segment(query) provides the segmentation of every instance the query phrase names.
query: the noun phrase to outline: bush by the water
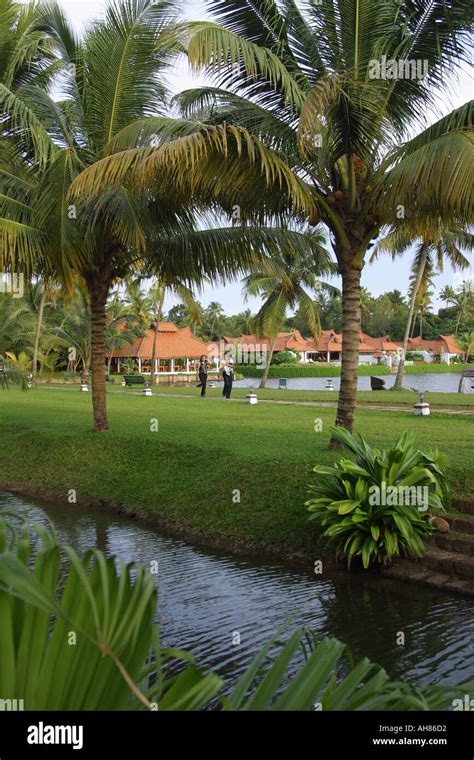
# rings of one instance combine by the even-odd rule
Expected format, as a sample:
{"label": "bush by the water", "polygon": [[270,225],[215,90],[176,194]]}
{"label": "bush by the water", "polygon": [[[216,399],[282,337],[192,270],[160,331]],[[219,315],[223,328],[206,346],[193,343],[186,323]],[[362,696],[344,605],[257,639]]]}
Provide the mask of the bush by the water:
{"label": "bush by the water", "polygon": [[294,365],[299,363],[299,357],[290,351],[280,351],[273,356],[272,361],[272,365]]}
{"label": "bush by the water", "polygon": [[309,487],[313,497],[305,503],[311,513],[310,519],[317,519],[325,529],[323,535],[336,541],[336,555],[346,557],[349,567],[354,557],[360,557],[365,569],[372,563],[385,564],[401,554],[411,552],[420,557],[424,555],[423,537],[432,530],[425,516],[427,510],[444,511],[443,501],[449,498],[443,467],[445,463],[438,451],[426,453],[416,448],[413,433],[403,432],[391,448],[382,450],[369,446],[362,436],[353,437],[345,428],[337,427],[332,430],[333,437],[347,447],[356,460],[342,459],[333,466],[316,466],[313,471],[320,476],[317,483]]}

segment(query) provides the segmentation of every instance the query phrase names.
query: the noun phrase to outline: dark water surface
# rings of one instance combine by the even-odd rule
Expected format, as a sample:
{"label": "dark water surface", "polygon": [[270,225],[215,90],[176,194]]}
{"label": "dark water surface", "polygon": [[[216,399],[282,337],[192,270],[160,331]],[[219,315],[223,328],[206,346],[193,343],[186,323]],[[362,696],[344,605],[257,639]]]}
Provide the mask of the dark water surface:
{"label": "dark water surface", "polygon": [[[229,684],[244,669],[259,648],[282,623],[294,614],[296,624],[310,627],[320,636],[333,635],[350,645],[356,659],[367,656],[385,667],[391,678],[409,680],[419,685],[438,682],[458,683],[474,676],[474,605],[472,600],[447,593],[361,574],[336,573],[320,576],[308,571],[195,547],[177,539],[164,536],[153,529],[123,517],[84,509],[71,504],[38,506],[12,495],[4,494],[0,496],[0,512],[6,509],[42,522],[45,511],[56,525],[60,542],[72,544],[79,553],[97,545],[108,554],[120,554],[128,561],[136,561],[148,567],[153,560],[160,564],[157,579],[159,594],[157,621],[161,623],[163,643],[190,650],[200,662],[223,674]],[[397,632],[405,632],[405,647],[396,645]],[[239,632],[241,643],[236,647],[232,642],[234,632]]]}

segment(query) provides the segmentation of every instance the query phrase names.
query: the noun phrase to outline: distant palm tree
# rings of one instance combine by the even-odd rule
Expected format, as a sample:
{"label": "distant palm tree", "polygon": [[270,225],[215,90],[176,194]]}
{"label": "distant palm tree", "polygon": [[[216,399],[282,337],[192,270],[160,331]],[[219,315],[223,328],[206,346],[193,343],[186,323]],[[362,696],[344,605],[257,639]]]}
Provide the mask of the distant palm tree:
{"label": "distant palm tree", "polygon": [[[56,285],[53,279],[45,277],[36,283],[30,285],[25,295],[33,310],[36,315],[36,320],[32,361],[32,386],[36,388],[38,375],[38,364],[41,364],[40,357],[40,343],[43,330],[43,324],[45,311],[55,303]],[[44,362],[44,355],[41,360]]]}
{"label": "distant palm tree", "polygon": [[266,363],[259,387],[265,389],[278,333],[284,326],[288,309],[295,310],[299,309],[305,316],[315,341],[317,341],[320,331],[319,309],[314,299],[314,291],[318,292],[323,288],[332,292],[337,292],[336,288],[320,281],[318,276],[335,274],[335,267],[325,246],[326,241],[323,233],[317,229],[310,234],[313,242],[313,250],[311,255],[301,256],[293,256],[285,252],[273,257],[270,265],[261,271],[250,274],[244,280],[244,292],[246,296],[261,296],[265,300],[255,318],[256,332],[257,337],[266,337],[269,341],[269,349],[266,356]]}
{"label": "distant palm tree", "polygon": [[361,287],[360,300],[361,298],[361,319],[365,319],[369,316],[372,303],[373,303],[373,298],[369,291],[365,287]]}
{"label": "distant palm tree", "polygon": [[474,331],[470,331],[472,332],[462,334],[458,337],[457,342],[460,348],[464,351],[466,364],[469,362],[470,356],[474,355]]}
{"label": "distant palm tree", "polygon": [[416,310],[420,318],[420,337],[422,337],[422,327],[423,315],[429,303],[428,287],[434,275],[436,264],[439,271],[443,270],[445,260],[449,261],[453,269],[467,269],[471,264],[460,248],[472,249],[473,236],[464,229],[451,229],[439,220],[425,221],[426,231],[421,235],[417,234],[416,220],[412,229],[406,226],[394,231],[386,236],[376,247],[370,260],[374,261],[380,253],[389,253],[394,259],[405,254],[415,244],[417,245],[411,267],[412,274],[409,295],[409,307],[401,354],[393,389],[398,389],[402,387],[407,346],[412,324],[414,329],[414,315]]}
{"label": "distant palm tree", "polygon": [[390,291],[386,294],[389,298],[392,304],[397,306],[401,306],[405,305],[405,298],[401,292],[397,289]]}
{"label": "distant palm tree", "polygon": [[[91,316],[88,295],[84,288],[77,286],[73,294],[65,299],[65,307],[66,317],[61,327],[54,327],[49,330],[49,345],[67,350],[68,358],[68,366],[73,372],[77,371],[78,366],[82,364],[82,374],[86,379],[90,371],[92,354],[91,349]],[[47,335],[44,342],[48,345]]]}
{"label": "distant palm tree", "polygon": [[224,311],[222,306],[220,303],[211,301],[204,311],[205,317],[209,322],[210,336],[212,340],[222,337],[216,333],[216,326],[219,321],[224,315]]}
{"label": "distant palm tree", "polygon": [[468,281],[463,283],[462,287],[457,291],[451,286],[447,286],[440,292],[440,299],[455,307],[457,315],[455,330],[455,335],[457,336],[461,320],[472,320],[474,317],[474,283]]}
{"label": "distant palm tree", "polygon": [[30,305],[25,299],[16,299],[7,294],[3,294],[0,298],[0,355],[5,354],[6,350],[16,353],[24,351],[32,355],[32,339],[35,329],[35,317]]}
{"label": "distant palm tree", "polygon": [[429,289],[429,285],[433,282],[431,277],[426,280],[425,284],[422,282],[415,299],[415,317],[413,321],[412,337],[415,337],[416,321],[416,316],[418,316],[419,322],[419,331],[418,336],[421,340],[423,337],[423,320],[425,315],[429,310],[431,306],[434,293],[434,291]]}
{"label": "distant palm tree", "polygon": [[249,308],[248,308],[238,314],[235,321],[238,330],[240,330],[242,334],[248,335],[252,334],[255,328],[255,316]]}
{"label": "distant palm tree", "polygon": [[193,293],[184,282],[176,278],[163,278],[154,283],[149,292],[149,297],[153,319],[153,325],[154,335],[152,347],[151,368],[151,380],[152,384],[156,383],[158,378],[158,374],[155,367],[156,363],[159,328],[162,317],[165,298],[167,294],[173,294],[186,306],[188,314],[189,320],[195,325],[199,324],[202,318],[200,305],[195,299]]}
{"label": "distant palm tree", "polygon": [[140,327],[145,330],[149,328],[152,317],[152,304],[148,293],[140,286],[141,278],[134,276],[124,281],[126,282],[124,300],[129,311],[133,313]]}

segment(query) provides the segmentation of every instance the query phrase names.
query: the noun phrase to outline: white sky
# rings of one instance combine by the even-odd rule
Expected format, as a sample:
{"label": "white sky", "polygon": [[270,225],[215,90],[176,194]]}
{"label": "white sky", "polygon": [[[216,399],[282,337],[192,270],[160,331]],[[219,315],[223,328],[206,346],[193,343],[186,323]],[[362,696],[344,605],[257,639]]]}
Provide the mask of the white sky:
{"label": "white sky", "polygon": [[[363,271],[362,284],[376,296],[388,290],[399,289],[402,293],[407,294],[411,256],[410,254],[394,263],[389,258],[383,258],[371,266],[367,265]],[[259,302],[254,299],[243,305],[240,283],[233,283],[217,288],[207,288],[199,297],[205,307],[210,301],[219,301],[227,314],[237,313],[247,306],[255,310]],[[105,0],[59,0],[64,10],[78,32],[93,18],[98,18],[107,4]],[[449,93],[439,104],[440,114],[433,114],[433,121],[454,108],[458,107],[473,97],[473,89],[472,76],[466,71],[450,87]],[[176,92],[201,84],[204,80],[192,75],[185,60],[181,60],[170,77],[170,87]],[[449,284],[455,286],[460,285],[463,279],[474,279],[474,273],[455,274],[447,264],[444,272],[435,278],[435,286],[437,291]],[[188,19],[197,20],[205,17],[205,4],[200,0],[188,0],[183,2],[184,14]],[[174,302],[171,298],[164,306],[168,309]],[[435,300],[435,306],[442,306],[441,302]],[[335,280],[336,286],[341,283]]]}

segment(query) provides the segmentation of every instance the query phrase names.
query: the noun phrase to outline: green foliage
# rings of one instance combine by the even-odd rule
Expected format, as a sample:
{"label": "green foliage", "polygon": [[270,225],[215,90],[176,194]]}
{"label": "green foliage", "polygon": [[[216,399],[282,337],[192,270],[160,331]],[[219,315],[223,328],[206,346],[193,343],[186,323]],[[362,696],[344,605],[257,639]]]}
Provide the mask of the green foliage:
{"label": "green foliage", "polygon": [[[25,710],[96,710],[157,709],[161,711],[198,710],[215,705],[226,711],[246,710],[312,710],[317,700],[324,710],[428,710],[448,708],[454,695],[465,691],[467,687],[425,687],[422,692],[407,684],[390,681],[385,671],[365,658],[354,665],[346,645],[331,636],[318,642],[313,634],[297,628],[284,643],[280,639],[288,624],[284,624],[256,656],[230,692],[223,692],[224,682],[220,677],[199,667],[190,653],[161,646],[159,630],[153,623],[156,604],[154,577],[141,567],[113,557],[106,558],[99,550],[89,550],[81,560],[69,545],[62,549],[68,560],[65,576],[60,564],[61,551],[53,528],[20,521],[10,517],[0,519],[0,642],[2,654],[0,666],[0,691],[3,699],[24,698]],[[295,663],[303,648],[304,661]],[[178,671],[168,666],[177,663],[181,665]],[[342,664],[345,676],[337,677]],[[70,643],[72,633],[76,638],[75,644]]]}
{"label": "green foliage", "polygon": [[[326,364],[313,363],[315,364],[300,364],[302,363],[291,366],[284,366],[278,365],[270,367],[269,376],[271,378],[329,377],[333,378],[340,376],[341,370],[341,366],[329,366]],[[358,376],[383,375],[387,375],[391,372],[387,367],[375,365],[359,365],[358,370]],[[254,365],[238,365],[235,370],[240,373],[245,377],[257,378],[262,376],[264,370]]]}
{"label": "green foliage", "polygon": [[410,552],[420,557],[424,555],[423,537],[432,530],[423,514],[427,509],[443,511],[443,502],[449,495],[442,467],[445,461],[437,451],[430,454],[416,448],[413,433],[403,432],[392,447],[385,450],[370,447],[361,435],[355,437],[343,428],[333,428],[333,438],[342,443],[355,455],[355,462],[351,459],[342,459],[333,466],[316,466],[313,471],[321,476],[316,485],[309,486],[313,496],[306,504],[313,520],[317,519],[325,529],[324,536],[337,541],[336,554],[347,558],[349,566],[355,557],[361,557],[364,569],[372,563],[386,564],[401,554]]}
{"label": "green foliage", "polygon": [[272,360],[272,364],[277,365],[287,364],[292,365],[299,363],[299,356],[290,351],[280,351],[274,355]]}

